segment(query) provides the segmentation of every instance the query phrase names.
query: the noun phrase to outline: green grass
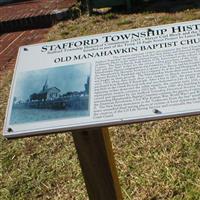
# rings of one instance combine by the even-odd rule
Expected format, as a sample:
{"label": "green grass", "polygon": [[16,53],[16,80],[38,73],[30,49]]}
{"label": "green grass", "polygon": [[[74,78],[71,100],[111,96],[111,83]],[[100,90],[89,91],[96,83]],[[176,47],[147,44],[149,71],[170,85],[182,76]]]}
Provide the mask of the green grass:
{"label": "green grass", "polygon": [[[112,127],[109,128],[121,185],[124,199],[133,200],[200,200],[200,117],[188,117],[184,118],[174,119]],[[13,200],[42,199],[65,200],[74,199],[78,200],[87,199],[86,191],[72,138],[69,132],[62,134],[58,134],[13,140],[7,140],[0,135],[0,156],[1,160],[0,173],[0,199],[5,200]],[[157,13],[121,14],[112,13],[108,14],[89,17],[84,15],[74,21],[62,22],[52,28],[46,38],[46,40],[53,40],[119,30],[163,24],[181,21],[191,20],[200,18],[200,9],[194,9],[173,13]],[[12,75],[12,71],[4,72],[4,77],[1,77],[0,88],[1,92],[0,105],[1,128],[2,128],[8,96]]]}

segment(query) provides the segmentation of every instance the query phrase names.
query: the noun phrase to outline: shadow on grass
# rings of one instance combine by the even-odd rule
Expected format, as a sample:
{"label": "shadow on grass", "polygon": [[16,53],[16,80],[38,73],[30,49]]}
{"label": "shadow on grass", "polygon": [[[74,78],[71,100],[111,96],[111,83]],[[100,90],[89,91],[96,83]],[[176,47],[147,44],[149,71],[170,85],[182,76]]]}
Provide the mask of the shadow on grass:
{"label": "shadow on grass", "polygon": [[[135,0],[135,4],[134,2],[132,8],[131,12],[129,12],[130,14],[134,13],[155,12],[166,12],[173,13],[182,11],[190,9],[196,9],[200,8],[200,0],[148,0],[144,1],[140,0]],[[122,14],[126,14],[128,13],[125,6],[117,6],[110,9],[109,9],[105,11],[98,10],[98,9],[93,12],[93,15],[101,15],[111,13]]]}
{"label": "shadow on grass", "polygon": [[139,3],[139,0],[137,0],[138,2],[135,6],[134,8],[135,12],[168,12],[172,13],[182,11],[189,9],[195,9],[200,8],[200,1],[198,0],[151,0],[145,3]]}

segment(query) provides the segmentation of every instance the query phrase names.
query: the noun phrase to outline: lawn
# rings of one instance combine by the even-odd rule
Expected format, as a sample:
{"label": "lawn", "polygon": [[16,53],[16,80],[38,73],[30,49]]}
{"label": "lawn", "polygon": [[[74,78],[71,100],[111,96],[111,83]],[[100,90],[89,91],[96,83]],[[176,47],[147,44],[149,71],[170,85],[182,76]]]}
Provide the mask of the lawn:
{"label": "lawn", "polygon": [[[198,116],[142,123],[111,127],[109,129],[115,155],[117,169],[124,199],[131,200],[200,200],[200,118]],[[68,199],[82,200],[88,198],[72,138],[71,133],[64,133],[60,134],[54,134],[47,136],[42,136],[13,140],[7,140],[0,135],[0,145],[1,149],[0,154],[1,161],[0,172],[0,199],[5,200],[19,200],[36,199],[70,200]],[[194,8],[190,5],[185,5],[185,7],[166,11],[153,10],[153,8],[131,14],[127,14],[118,12],[112,12],[97,14],[89,17],[85,14],[74,20],[61,22],[51,28],[49,32],[46,36],[46,41],[61,39],[119,30],[184,21],[196,19],[200,19],[200,8]],[[0,128],[2,129],[12,76],[13,71],[6,71],[0,80]]]}

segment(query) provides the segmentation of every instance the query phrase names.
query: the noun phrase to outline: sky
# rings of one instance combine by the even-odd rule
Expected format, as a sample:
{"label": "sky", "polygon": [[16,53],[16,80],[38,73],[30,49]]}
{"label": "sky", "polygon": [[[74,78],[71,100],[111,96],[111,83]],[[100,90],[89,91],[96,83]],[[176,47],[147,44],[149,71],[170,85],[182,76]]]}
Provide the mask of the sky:
{"label": "sky", "polygon": [[17,97],[17,100],[27,100],[32,93],[37,93],[41,91],[44,84],[47,79],[48,88],[49,87],[56,87],[61,90],[61,94],[63,94],[70,91],[84,91],[84,85],[87,81],[87,77],[90,76],[90,64],[88,63],[84,63],[86,64],[69,65],[58,67],[51,68],[47,69],[38,70],[25,72],[22,73],[17,75],[17,79],[16,84],[14,90],[14,96]]}

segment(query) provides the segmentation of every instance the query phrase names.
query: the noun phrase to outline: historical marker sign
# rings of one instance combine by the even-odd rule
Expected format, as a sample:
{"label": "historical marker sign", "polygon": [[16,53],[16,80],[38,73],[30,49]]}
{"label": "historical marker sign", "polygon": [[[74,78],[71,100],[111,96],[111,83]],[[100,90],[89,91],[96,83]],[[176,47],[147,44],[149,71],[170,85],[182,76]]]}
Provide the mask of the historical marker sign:
{"label": "historical marker sign", "polygon": [[4,129],[4,136],[9,138],[39,134],[60,131],[119,124],[188,115],[200,113],[200,20],[167,25],[95,35],[26,46],[21,47],[19,50],[8,106]]}

